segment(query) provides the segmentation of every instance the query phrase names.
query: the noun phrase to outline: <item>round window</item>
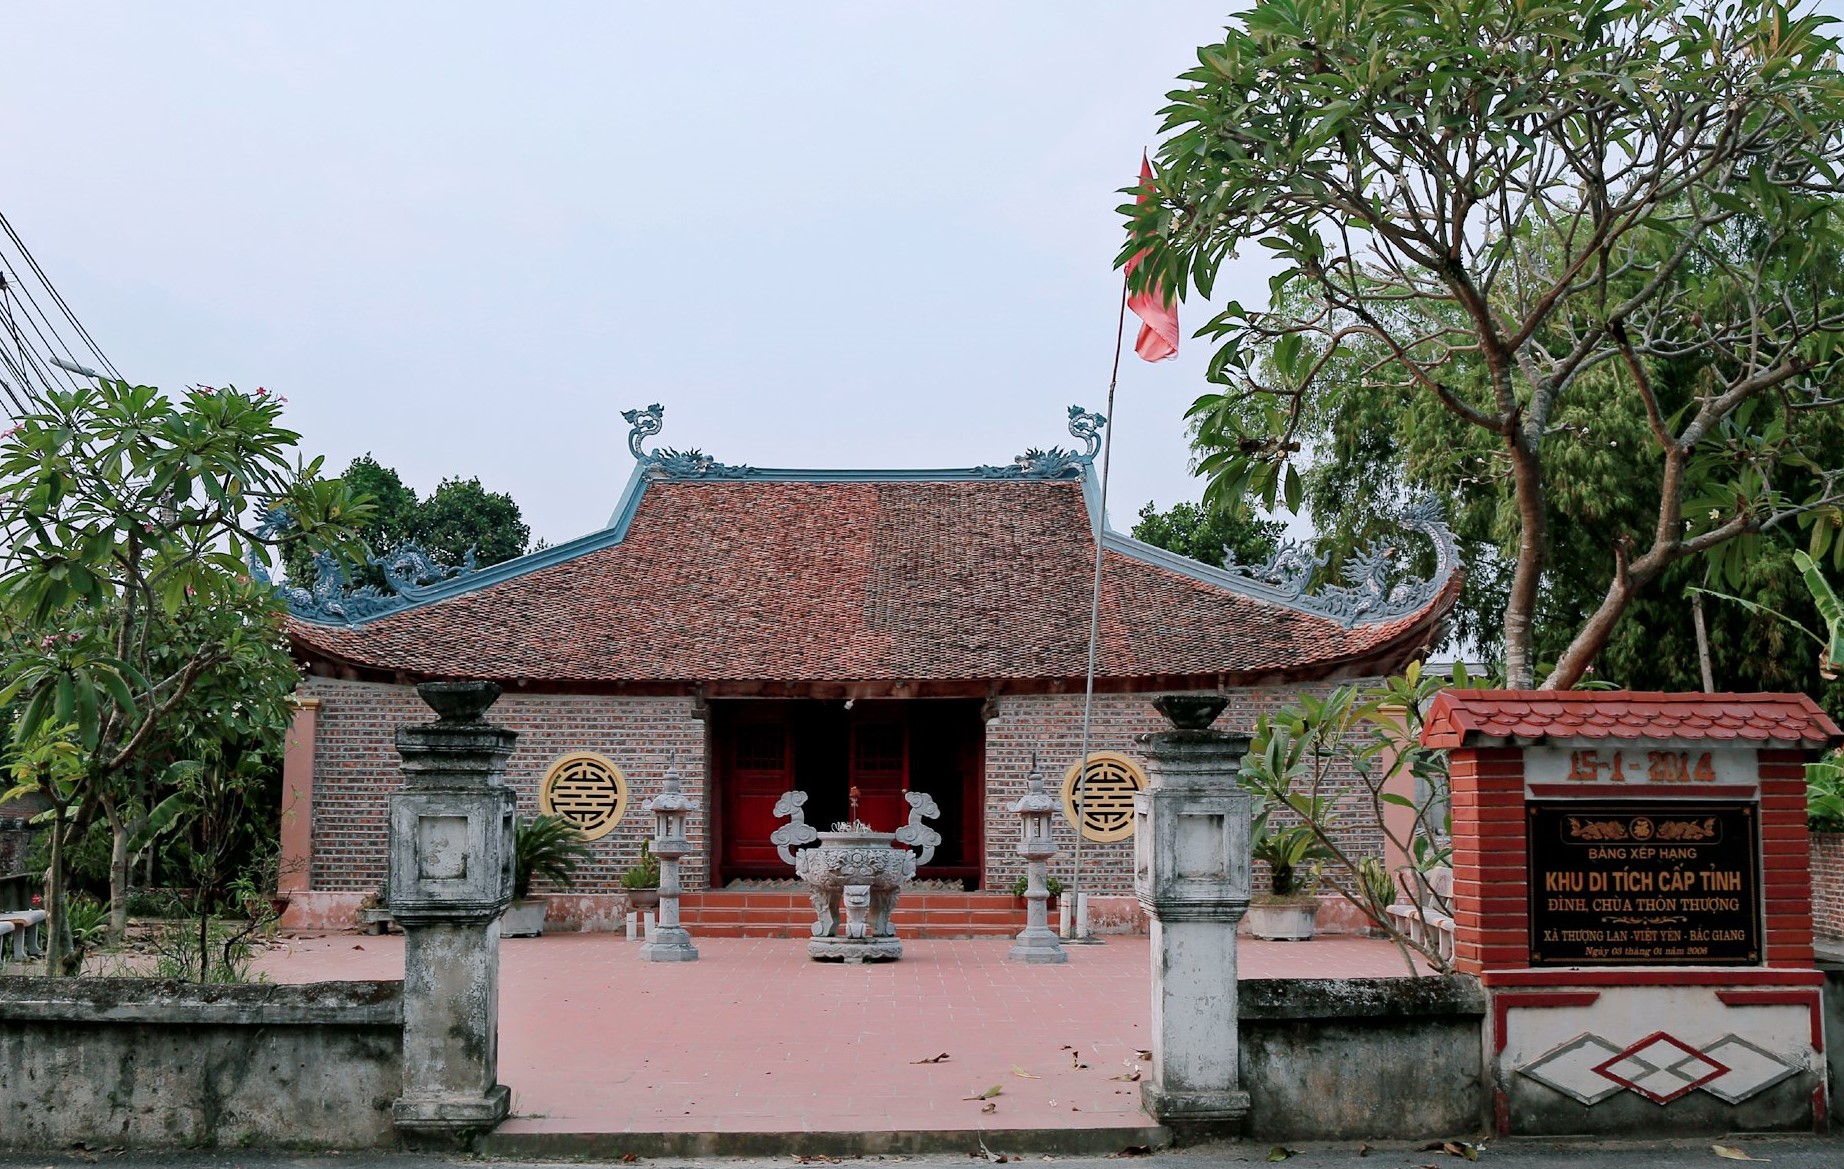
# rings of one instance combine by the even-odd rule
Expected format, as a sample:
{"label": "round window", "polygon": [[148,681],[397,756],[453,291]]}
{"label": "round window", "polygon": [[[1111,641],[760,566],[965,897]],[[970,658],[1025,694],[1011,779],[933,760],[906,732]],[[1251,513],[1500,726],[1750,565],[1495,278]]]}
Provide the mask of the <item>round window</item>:
{"label": "round window", "polygon": [[1089,757],[1082,785],[1082,804],[1080,822],[1076,811],[1076,788],[1080,765],[1072,764],[1066,773],[1061,794],[1065,815],[1071,825],[1079,828],[1087,840],[1104,843],[1122,840],[1132,836],[1134,829],[1134,794],[1145,789],[1147,781],[1139,767],[1126,756],[1113,752],[1092,752]]}
{"label": "round window", "polygon": [[544,814],[559,816],[576,826],[590,840],[598,839],[613,830],[624,814],[628,801],[628,784],[621,770],[605,757],[589,752],[576,752],[561,757],[551,765],[539,790],[539,808]]}

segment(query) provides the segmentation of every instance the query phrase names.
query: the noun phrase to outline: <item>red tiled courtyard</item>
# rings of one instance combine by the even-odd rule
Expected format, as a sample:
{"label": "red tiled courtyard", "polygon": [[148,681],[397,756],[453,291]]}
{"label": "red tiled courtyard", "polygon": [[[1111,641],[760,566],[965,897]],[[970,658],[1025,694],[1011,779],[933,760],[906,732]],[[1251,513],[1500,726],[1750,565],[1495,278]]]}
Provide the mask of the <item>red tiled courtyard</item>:
{"label": "red tiled courtyard", "polygon": [[[810,961],[800,939],[698,939],[702,960],[688,965],[640,962],[637,943],[601,932],[506,940],[501,951],[500,1079],[513,1089],[514,1116],[502,1133],[737,1132],[1110,1128],[1146,1125],[1133,1075],[1148,1039],[1148,939],[1110,936],[1103,945],[1074,947],[1064,967],[1023,966],[1006,961],[1007,939],[905,940],[905,958],[893,964],[852,967]],[[1394,946],[1376,939],[1326,937],[1306,944],[1242,941],[1242,978],[1397,976],[1406,973]],[[332,935],[297,938],[263,958],[260,968],[275,982],[402,977],[402,937]]]}

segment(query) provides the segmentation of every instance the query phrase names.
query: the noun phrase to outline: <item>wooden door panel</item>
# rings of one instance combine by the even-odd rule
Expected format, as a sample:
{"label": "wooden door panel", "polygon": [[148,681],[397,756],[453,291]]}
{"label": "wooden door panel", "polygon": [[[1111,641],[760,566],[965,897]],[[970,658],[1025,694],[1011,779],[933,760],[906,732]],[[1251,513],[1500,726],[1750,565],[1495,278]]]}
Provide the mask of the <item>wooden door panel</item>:
{"label": "wooden door panel", "polygon": [[739,721],[726,728],[718,747],[723,763],[723,868],[725,877],[775,877],[789,874],[769,838],[782,821],[774,815],[774,807],[781,794],[792,788],[788,727],[784,719]]}

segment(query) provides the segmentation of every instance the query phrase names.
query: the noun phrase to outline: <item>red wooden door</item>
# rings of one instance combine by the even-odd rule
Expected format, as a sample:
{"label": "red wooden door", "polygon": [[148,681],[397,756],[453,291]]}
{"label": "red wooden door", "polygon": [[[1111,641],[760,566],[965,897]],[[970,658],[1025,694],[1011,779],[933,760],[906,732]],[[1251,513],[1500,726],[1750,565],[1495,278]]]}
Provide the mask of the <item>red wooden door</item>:
{"label": "red wooden door", "polygon": [[781,860],[769,838],[782,821],[774,815],[774,806],[781,794],[793,789],[791,738],[786,720],[778,716],[736,721],[720,739],[723,840],[722,879],[789,877],[793,872]]}
{"label": "red wooden door", "polygon": [[908,818],[908,807],[903,795],[908,789],[908,721],[900,716],[854,720],[851,729],[849,782],[858,792],[858,817],[876,831],[891,832],[902,826]]}

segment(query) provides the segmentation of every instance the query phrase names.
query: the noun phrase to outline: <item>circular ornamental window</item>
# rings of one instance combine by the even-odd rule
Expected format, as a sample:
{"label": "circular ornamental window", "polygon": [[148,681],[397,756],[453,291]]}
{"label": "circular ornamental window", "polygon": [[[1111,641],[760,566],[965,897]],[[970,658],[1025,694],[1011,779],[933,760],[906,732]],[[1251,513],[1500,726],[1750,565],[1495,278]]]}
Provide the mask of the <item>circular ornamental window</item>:
{"label": "circular ornamental window", "polygon": [[605,757],[589,752],[576,752],[561,757],[552,764],[540,786],[539,806],[542,813],[561,817],[576,826],[590,840],[598,839],[613,830],[624,814],[628,801],[628,784],[621,770]]}
{"label": "circular ornamental window", "polygon": [[1089,757],[1082,785],[1082,809],[1079,823],[1076,808],[1076,788],[1080,764],[1072,764],[1066,773],[1061,793],[1065,815],[1071,825],[1079,828],[1086,840],[1103,843],[1119,841],[1132,836],[1134,829],[1134,795],[1146,788],[1147,780],[1139,767],[1126,756],[1113,752],[1092,752]]}

